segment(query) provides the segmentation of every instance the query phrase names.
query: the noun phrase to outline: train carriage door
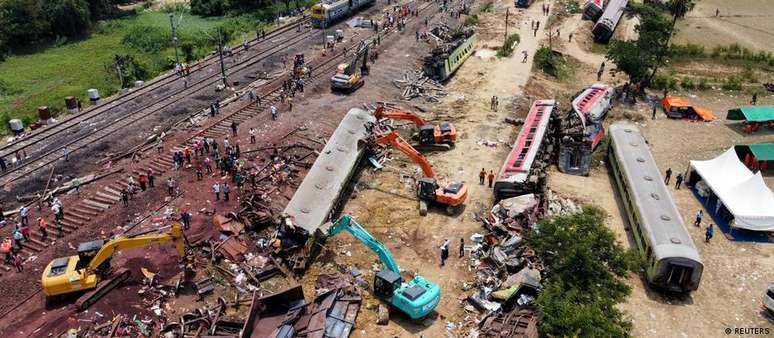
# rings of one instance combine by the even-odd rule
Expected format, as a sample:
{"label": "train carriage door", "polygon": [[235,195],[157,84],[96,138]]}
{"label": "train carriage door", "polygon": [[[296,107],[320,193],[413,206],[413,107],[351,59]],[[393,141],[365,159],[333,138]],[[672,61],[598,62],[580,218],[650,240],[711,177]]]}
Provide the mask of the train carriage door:
{"label": "train carriage door", "polygon": [[681,291],[685,291],[690,282],[693,268],[687,266],[673,263],[669,263],[667,273],[667,287],[672,290]]}

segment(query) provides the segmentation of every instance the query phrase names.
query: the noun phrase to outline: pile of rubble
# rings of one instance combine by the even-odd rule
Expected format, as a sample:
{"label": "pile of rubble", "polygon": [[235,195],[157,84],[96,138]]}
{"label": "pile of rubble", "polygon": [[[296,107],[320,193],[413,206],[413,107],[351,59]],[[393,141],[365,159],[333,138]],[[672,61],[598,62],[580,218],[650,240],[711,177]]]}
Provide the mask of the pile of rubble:
{"label": "pile of rubble", "polygon": [[476,278],[473,283],[463,283],[463,289],[473,291],[466,299],[466,310],[477,313],[483,317],[477,319],[478,327],[471,332],[480,337],[538,337],[535,301],[542,287],[541,282],[544,270],[542,262],[535,256],[535,252],[524,243],[523,238],[526,232],[535,227],[538,217],[564,215],[580,212],[582,208],[570,199],[561,197],[548,190],[545,195],[535,194],[526,194],[499,201],[485,217],[479,217],[488,232],[487,234],[475,234],[470,238],[474,244],[469,255],[469,268],[475,272]]}
{"label": "pile of rubble", "polygon": [[411,100],[415,98],[423,98],[428,102],[439,102],[439,98],[447,96],[448,94],[443,85],[436,81],[426,76],[423,71],[416,70],[418,71],[407,71],[404,75],[402,79],[396,79],[392,81],[393,85],[402,90],[402,98],[405,100]]}

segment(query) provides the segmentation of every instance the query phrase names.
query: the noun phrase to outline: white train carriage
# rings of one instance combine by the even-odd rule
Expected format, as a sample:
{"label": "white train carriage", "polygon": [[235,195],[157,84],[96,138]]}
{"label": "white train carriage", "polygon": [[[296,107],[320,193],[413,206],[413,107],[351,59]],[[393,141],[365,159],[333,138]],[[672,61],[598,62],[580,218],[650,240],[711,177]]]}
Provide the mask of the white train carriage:
{"label": "white train carriage", "polygon": [[689,292],[698,289],[703,270],[703,265],[693,241],[688,232],[655,163],[648,146],[636,126],[627,122],[615,122],[609,129],[608,163],[618,191],[625,208],[628,222],[636,244],[646,261],[646,279],[653,287],[673,292]]}
{"label": "white train carriage", "polygon": [[628,3],[628,0],[610,0],[605,10],[592,29],[592,32],[594,40],[599,43],[608,43],[614,32],[619,22]]}

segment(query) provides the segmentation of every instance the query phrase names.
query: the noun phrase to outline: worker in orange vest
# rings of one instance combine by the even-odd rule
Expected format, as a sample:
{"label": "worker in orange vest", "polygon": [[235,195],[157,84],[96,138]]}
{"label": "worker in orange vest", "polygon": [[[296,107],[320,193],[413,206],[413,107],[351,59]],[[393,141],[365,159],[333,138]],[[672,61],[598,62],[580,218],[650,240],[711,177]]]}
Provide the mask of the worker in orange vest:
{"label": "worker in orange vest", "polygon": [[40,229],[42,239],[45,240],[47,237],[48,236],[47,231],[48,224],[45,218],[39,217],[38,218],[38,225]]}
{"label": "worker in orange vest", "polygon": [[6,237],[0,246],[0,252],[2,252],[5,256],[5,262],[10,263],[12,259],[12,243],[10,238]]}

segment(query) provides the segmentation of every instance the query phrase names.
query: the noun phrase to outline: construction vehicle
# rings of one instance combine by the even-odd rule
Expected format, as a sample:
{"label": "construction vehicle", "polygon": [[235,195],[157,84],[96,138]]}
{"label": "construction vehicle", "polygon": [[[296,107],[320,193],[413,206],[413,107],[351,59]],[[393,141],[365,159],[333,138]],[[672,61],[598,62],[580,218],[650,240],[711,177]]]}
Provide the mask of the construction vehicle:
{"label": "construction vehicle", "polygon": [[422,318],[434,310],[440,301],[441,293],[440,287],[419,275],[415,275],[412,280],[407,283],[403,280],[400,270],[391,253],[384,244],[378,241],[349,215],[344,215],[329,226],[327,233],[331,237],[345,231],[351,234],[378,255],[385,268],[375,274],[373,286],[375,295],[407,315],[412,319]]}
{"label": "construction vehicle", "polygon": [[[349,63],[340,64],[337,68],[337,72],[331,79],[331,90],[347,93],[351,93],[361,87],[364,83],[363,76],[368,75],[369,69],[367,63],[369,51],[369,44],[362,40]],[[362,65],[358,68],[358,61],[362,58]]]}
{"label": "construction vehicle", "polygon": [[368,141],[374,144],[389,145],[399,150],[420,166],[423,172],[424,176],[417,181],[417,195],[419,199],[420,215],[425,216],[427,213],[429,203],[436,203],[446,206],[446,212],[450,215],[454,215],[463,206],[467,196],[467,187],[461,182],[452,182],[445,187],[441,187],[436,180],[431,166],[425,157],[403,139],[395,130],[387,132],[374,134]]}
{"label": "construction vehicle", "polygon": [[374,115],[377,120],[387,119],[411,121],[418,127],[418,143],[412,146],[416,149],[421,151],[440,150],[450,150],[456,141],[457,135],[457,130],[450,122],[442,122],[437,125],[430,124],[413,112],[393,110],[387,111],[383,105],[378,105],[375,111]]}
{"label": "construction vehicle", "polygon": [[131,271],[127,269],[119,269],[113,272],[110,265],[111,258],[115,252],[133,248],[142,248],[156,243],[167,242],[173,242],[181,259],[185,257],[185,240],[181,224],[175,223],[167,233],[160,233],[142,234],[129,237],[119,237],[106,242],[102,239],[78,244],[78,254],[73,256],[57,258],[51,261],[44,270],[41,279],[43,291],[47,297],[51,297],[89,290],[86,294],[82,295],[76,303],[78,310],[84,310],[130,277]]}

